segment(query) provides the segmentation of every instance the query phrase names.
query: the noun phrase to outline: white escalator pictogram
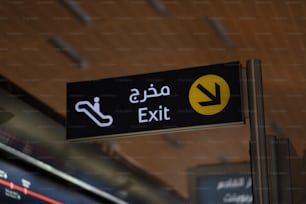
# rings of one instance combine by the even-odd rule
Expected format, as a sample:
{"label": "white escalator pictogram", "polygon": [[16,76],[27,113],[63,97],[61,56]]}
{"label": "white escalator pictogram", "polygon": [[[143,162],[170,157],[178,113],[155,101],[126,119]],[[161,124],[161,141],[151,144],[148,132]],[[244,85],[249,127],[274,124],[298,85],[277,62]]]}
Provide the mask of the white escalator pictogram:
{"label": "white escalator pictogram", "polygon": [[78,112],[82,112],[85,114],[94,122],[100,127],[106,127],[111,126],[113,122],[113,118],[111,115],[107,115],[103,114],[100,110],[100,101],[99,97],[95,97],[94,100],[94,104],[92,104],[88,101],[81,101],[77,102],[75,106],[75,110]]}

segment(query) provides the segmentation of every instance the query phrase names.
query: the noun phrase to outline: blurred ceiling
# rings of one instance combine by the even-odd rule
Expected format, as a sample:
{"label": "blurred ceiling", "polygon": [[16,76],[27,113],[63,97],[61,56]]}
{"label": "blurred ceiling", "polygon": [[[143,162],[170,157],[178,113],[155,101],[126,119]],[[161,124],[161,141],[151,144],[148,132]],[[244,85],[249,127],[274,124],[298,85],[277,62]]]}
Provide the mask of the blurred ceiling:
{"label": "blurred ceiling", "polygon": [[[302,0],[253,0],[248,1],[236,0],[163,0],[158,1],[148,0],[83,0],[73,1],[85,16],[85,21],[76,16],[77,12],[69,7],[69,1],[35,0],[2,0],[0,4],[0,26],[2,31],[0,35],[0,73],[61,115],[65,116],[66,104],[66,82],[98,79],[212,64],[239,60],[244,66],[247,59],[257,58],[262,60],[263,70],[263,81],[267,134],[276,134],[281,137],[288,137],[301,157],[306,146],[305,132],[306,110],[305,106],[306,96],[306,2]],[[235,162],[248,161],[248,125],[240,127],[179,133],[171,135],[158,135],[111,140],[116,145],[118,153],[132,164],[144,170],[162,180],[183,196],[187,197],[187,180],[186,169],[198,165],[225,162]],[[66,49],[58,49],[64,43]],[[75,53],[68,52],[74,48]]]}

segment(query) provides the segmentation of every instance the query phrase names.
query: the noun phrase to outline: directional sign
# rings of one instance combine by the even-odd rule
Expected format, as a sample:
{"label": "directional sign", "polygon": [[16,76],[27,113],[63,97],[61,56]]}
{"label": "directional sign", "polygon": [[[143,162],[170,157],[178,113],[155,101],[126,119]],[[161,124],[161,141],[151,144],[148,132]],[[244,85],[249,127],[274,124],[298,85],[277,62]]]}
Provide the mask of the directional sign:
{"label": "directional sign", "polygon": [[214,126],[226,125],[237,123],[242,123],[240,83],[240,62],[229,63],[198,67],[177,70],[130,76],[89,81],[77,82],[67,84],[67,139],[72,140],[87,140],[91,139],[129,135],[142,135],[152,133],[162,133]]}
{"label": "directional sign", "polygon": [[201,204],[214,204],[212,203],[225,204],[229,203],[236,204],[249,204],[253,203],[252,186],[252,179],[251,175],[250,166],[248,163],[233,163],[229,164],[218,164],[214,165],[198,166],[188,170],[188,182],[190,203]]}
{"label": "directional sign", "polygon": [[189,100],[192,107],[197,113],[205,115],[213,115],[218,113],[224,109],[228,103],[230,98],[230,89],[226,81],[221,77],[217,75],[208,74],[200,77],[193,83],[189,91]]}

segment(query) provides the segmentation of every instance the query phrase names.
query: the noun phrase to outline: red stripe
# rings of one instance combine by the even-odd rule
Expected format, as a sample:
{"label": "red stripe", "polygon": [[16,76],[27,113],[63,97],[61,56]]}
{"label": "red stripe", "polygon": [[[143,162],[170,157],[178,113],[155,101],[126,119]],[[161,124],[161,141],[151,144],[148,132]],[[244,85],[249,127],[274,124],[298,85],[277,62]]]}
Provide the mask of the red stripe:
{"label": "red stripe", "polygon": [[[11,182],[6,181],[2,179],[0,179],[0,184],[1,184],[10,188],[14,190],[21,191],[19,192],[25,193],[23,192],[27,191],[27,195],[31,195],[31,196],[39,199],[52,204],[62,204],[61,202],[57,201],[45,196],[35,192],[31,191],[30,190],[19,186],[14,184]],[[13,188],[12,186],[13,184]]]}

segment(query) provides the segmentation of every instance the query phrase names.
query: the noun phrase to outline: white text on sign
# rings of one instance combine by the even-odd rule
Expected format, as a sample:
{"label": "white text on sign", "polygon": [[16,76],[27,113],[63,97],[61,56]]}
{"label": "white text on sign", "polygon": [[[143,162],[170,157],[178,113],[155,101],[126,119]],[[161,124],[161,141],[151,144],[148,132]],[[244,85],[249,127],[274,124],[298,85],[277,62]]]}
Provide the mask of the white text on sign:
{"label": "white text on sign", "polygon": [[[143,91],[143,94],[140,94],[139,90],[135,88],[132,88],[131,90],[131,94],[129,98],[129,101],[134,104],[137,103],[141,103],[146,102],[147,99],[156,97],[165,96],[169,96],[170,94],[170,88],[167,86],[165,86],[161,87],[161,89],[159,93],[157,91],[154,87],[154,84],[150,84],[150,87],[146,90]],[[141,96],[143,97],[138,97]]]}
{"label": "white text on sign", "polygon": [[168,107],[163,107],[161,104],[157,110],[150,110],[146,107],[139,108],[138,111],[138,122],[141,123],[146,123],[154,121],[158,121],[169,120],[171,119],[168,114],[170,110]]}
{"label": "white text on sign", "polygon": [[[167,106],[159,105],[158,108],[143,107],[139,108],[138,109],[138,122],[139,124],[144,123],[157,122],[161,121],[170,120],[171,118],[169,115],[170,110]],[[139,90],[135,88],[130,89],[131,93],[129,99],[130,103],[134,104],[139,103],[143,103],[147,101],[147,99],[161,97],[170,95],[170,87],[168,86],[162,86],[158,92],[153,83],[151,83],[148,89],[143,91],[142,95]]]}

